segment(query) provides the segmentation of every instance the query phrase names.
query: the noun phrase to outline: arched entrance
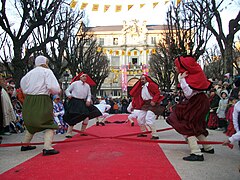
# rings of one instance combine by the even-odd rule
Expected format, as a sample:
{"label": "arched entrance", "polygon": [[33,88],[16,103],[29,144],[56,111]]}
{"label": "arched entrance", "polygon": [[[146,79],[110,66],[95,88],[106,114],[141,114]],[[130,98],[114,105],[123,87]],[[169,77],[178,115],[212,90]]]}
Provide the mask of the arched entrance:
{"label": "arched entrance", "polygon": [[128,97],[129,97],[129,93],[132,88],[139,79],[135,77],[133,78],[132,78],[128,81],[127,86]]}

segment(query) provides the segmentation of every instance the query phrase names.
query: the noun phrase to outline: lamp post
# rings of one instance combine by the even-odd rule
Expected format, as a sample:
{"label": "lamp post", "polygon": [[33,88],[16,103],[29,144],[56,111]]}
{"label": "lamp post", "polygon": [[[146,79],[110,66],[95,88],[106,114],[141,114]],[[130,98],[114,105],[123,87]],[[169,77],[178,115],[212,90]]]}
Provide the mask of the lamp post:
{"label": "lamp post", "polygon": [[[67,70],[66,70],[64,74],[64,91],[68,88],[68,80],[69,74]],[[64,92],[64,100],[66,99],[66,96]]]}

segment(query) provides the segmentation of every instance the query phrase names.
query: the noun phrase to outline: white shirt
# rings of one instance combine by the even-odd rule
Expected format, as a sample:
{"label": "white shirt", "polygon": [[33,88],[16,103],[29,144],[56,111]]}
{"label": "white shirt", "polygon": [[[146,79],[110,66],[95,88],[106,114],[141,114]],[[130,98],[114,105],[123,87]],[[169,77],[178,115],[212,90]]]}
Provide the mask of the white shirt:
{"label": "white shirt", "polygon": [[196,94],[200,92],[198,91],[196,91],[190,88],[185,79],[186,78],[182,78],[180,81],[180,85],[186,98],[189,99]]}
{"label": "white shirt", "polygon": [[71,96],[75,98],[81,99],[85,99],[90,102],[91,100],[91,92],[89,84],[85,83],[84,84],[81,80],[73,82],[68,88],[67,88],[65,92],[67,96],[67,97]]}
{"label": "white shirt", "polygon": [[141,96],[143,99],[144,100],[149,100],[153,98],[150,94],[147,87],[149,84],[149,82],[145,83],[142,87]]}
{"label": "white shirt", "polygon": [[95,104],[94,106],[98,108],[98,109],[102,114],[107,111],[111,108],[111,105],[107,104]]}
{"label": "white shirt", "polygon": [[48,95],[52,94],[54,95],[60,93],[60,89],[61,90],[58,82],[56,78],[51,70],[43,67],[36,67],[27,73],[21,80],[20,85],[22,90],[24,94],[37,95]]}
{"label": "white shirt", "polygon": [[237,132],[228,139],[232,142],[230,143],[232,143],[236,141],[240,141],[240,133],[238,121],[238,115],[240,111],[240,101],[239,101],[234,105],[233,118],[233,122],[234,128],[236,131]]}

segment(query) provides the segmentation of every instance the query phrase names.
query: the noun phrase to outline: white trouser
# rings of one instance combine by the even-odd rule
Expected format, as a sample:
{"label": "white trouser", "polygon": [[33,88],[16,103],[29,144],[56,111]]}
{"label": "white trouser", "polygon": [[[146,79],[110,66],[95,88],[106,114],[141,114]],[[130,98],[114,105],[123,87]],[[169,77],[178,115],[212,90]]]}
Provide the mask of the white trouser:
{"label": "white trouser", "polygon": [[202,155],[201,150],[197,142],[197,138],[195,136],[191,136],[187,138],[187,141],[192,155],[193,154],[198,155]]}
{"label": "white trouser", "polygon": [[[207,144],[203,144],[203,147],[205,151],[209,151],[210,150],[214,148],[210,145],[208,144]],[[204,136],[203,134],[199,136],[196,138],[200,141],[206,141],[207,140],[206,136]]]}
{"label": "white trouser", "polygon": [[154,136],[157,136],[155,123],[156,119],[156,115],[151,111],[147,110],[149,111],[146,111],[140,110],[138,114],[138,118],[137,119],[138,123],[142,130],[142,126],[147,126],[145,125],[149,126],[152,132],[153,137]]}

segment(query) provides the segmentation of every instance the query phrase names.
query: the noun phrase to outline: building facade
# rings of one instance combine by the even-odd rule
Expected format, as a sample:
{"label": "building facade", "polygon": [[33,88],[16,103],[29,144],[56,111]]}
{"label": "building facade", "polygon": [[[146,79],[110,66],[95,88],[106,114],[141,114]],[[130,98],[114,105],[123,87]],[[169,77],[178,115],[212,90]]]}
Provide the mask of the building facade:
{"label": "building facade", "polygon": [[167,26],[161,25],[147,25],[145,21],[141,23],[137,20],[133,20],[128,22],[124,21],[123,25],[109,26],[104,26],[90,27],[88,33],[91,33],[98,43],[101,51],[106,54],[110,62],[110,67],[111,71],[109,77],[105,81],[101,88],[101,90],[98,95],[104,97],[109,96],[118,97],[123,96],[127,96],[129,91],[135,83],[139,78],[141,74],[149,74],[149,65],[148,63],[151,57],[151,55],[155,53],[155,48],[157,43],[163,38]]}

